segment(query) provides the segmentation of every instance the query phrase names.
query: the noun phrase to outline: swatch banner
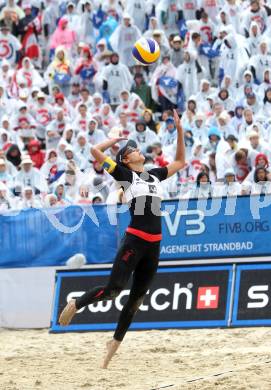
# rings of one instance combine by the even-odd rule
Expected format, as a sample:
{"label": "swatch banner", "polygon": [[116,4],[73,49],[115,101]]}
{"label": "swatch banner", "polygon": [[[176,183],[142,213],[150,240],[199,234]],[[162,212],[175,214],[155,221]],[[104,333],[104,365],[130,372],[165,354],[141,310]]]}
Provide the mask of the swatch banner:
{"label": "swatch banner", "polygon": [[[162,223],[163,238],[161,244],[160,258],[168,260],[181,259],[227,258],[240,257],[271,255],[270,235],[271,225],[270,215],[271,213],[271,196],[259,197],[255,196],[246,197],[218,198],[183,201],[164,201],[162,205],[163,212]],[[128,213],[121,213],[119,216],[119,226],[120,232],[119,236],[124,233],[129,221],[129,217]]]}
{"label": "swatch banner", "polygon": [[[232,278],[232,266],[206,266],[204,267],[189,267],[159,268],[151,287],[138,311],[130,329],[149,329],[172,328],[226,326],[229,314]],[[67,327],[61,327],[58,322],[59,315],[69,300],[83,295],[85,291],[97,286],[102,286],[107,283],[110,271],[82,271],[72,272],[63,271],[57,272],[53,316],[51,324],[51,331],[56,332],[93,330],[114,330],[120,314],[130,292],[131,282],[126,287],[114,301],[107,301],[95,303],[79,310]]]}
{"label": "swatch banner", "polygon": [[234,302],[232,320],[232,326],[242,326],[271,325],[271,316],[270,305],[271,293],[270,291],[271,287],[270,283],[271,279],[271,264],[253,264],[248,265],[237,265],[235,288]]}
{"label": "swatch banner", "polygon": [[74,206],[63,208],[41,209],[43,210],[31,209],[0,216],[0,268],[52,266],[65,265],[67,260],[72,256],[78,253],[84,254],[88,263],[95,263],[112,262],[117,249],[117,233],[116,224],[110,224],[111,216],[107,207],[96,205],[94,206]]}

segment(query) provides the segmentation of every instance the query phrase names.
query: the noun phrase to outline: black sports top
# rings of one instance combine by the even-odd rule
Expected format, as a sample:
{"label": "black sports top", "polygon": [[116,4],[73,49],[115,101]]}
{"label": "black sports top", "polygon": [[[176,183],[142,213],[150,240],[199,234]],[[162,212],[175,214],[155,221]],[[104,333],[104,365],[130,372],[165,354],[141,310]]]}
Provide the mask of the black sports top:
{"label": "black sports top", "polygon": [[107,157],[102,165],[105,170],[123,187],[130,211],[131,219],[127,232],[138,236],[148,241],[157,241],[161,240],[161,213],[160,209],[161,205],[162,189],[160,182],[166,179],[168,174],[168,170],[167,167],[152,169],[146,172],[135,172],[125,167],[124,165],[115,163],[111,158]]}

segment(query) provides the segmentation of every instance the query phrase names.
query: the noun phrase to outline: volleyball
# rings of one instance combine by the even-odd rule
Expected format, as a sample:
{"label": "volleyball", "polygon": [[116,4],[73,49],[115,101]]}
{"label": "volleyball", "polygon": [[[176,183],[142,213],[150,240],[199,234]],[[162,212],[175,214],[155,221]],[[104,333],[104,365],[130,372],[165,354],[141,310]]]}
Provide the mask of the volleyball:
{"label": "volleyball", "polygon": [[132,50],[133,57],[134,57],[136,61],[137,61],[143,65],[149,65],[157,61],[160,55],[160,48],[158,44],[154,39],[150,38],[145,38],[143,37],[136,41]]}

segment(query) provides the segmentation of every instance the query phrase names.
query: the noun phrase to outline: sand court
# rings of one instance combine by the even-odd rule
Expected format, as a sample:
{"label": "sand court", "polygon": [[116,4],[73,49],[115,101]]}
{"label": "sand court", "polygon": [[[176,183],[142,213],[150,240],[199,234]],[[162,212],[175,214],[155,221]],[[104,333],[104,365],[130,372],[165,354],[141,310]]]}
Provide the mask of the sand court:
{"label": "sand court", "polygon": [[175,330],[128,332],[122,346],[107,370],[100,369],[100,364],[105,352],[105,344],[112,334],[111,332],[54,334],[49,334],[47,329],[41,330],[1,330],[0,335],[0,390],[7,390],[78,390],[150,390],[154,389],[179,390],[197,390],[228,389],[245,390],[250,389],[271,390],[271,328],[241,328],[239,329],[209,329]]}

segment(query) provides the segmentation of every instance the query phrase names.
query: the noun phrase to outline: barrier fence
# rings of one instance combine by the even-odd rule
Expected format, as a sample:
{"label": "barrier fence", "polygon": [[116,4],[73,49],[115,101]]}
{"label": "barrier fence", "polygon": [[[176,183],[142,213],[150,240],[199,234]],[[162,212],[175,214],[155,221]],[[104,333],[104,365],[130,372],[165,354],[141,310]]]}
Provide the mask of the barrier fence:
{"label": "barrier fence", "polygon": [[[153,284],[138,312],[130,329],[194,328],[207,327],[256,326],[271,324],[271,317],[269,301],[270,297],[271,264],[234,265],[223,266],[177,267],[160,267]],[[100,302],[88,306],[78,311],[69,326],[62,328],[57,322],[60,313],[69,299],[79,297],[88,289],[97,284],[103,285],[110,271],[94,271],[84,270],[75,272],[63,271],[57,272],[55,294],[51,326],[51,332],[63,332],[93,330],[115,330],[117,319],[129,293],[129,286],[113,301]]]}
{"label": "barrier fence", "polygon": [[[93,206],[72,206],[65,208],[57,208],[38,210],[31,209],[0,216],[0,242],[1,246],[0,261],[0,267],[12,268],[16,267],[59,266],[65,265],[68,258],[77,253],[82,253],[86,256],[88,264],[112,262],[116,252],[119,240],[129,222],[129,213],[126,206],[113,206],[95,205]],[[161,260],[198,260],[207,259],[214,262],[219,258],[229,258],[231,262],[250,256],[271,256],[270,233],[271,225],[269,216],[271,212],[271,195],[260,196],[219,198],[183,201],[172,200],[162,202],[162,209],[163,239],[161,245]]]}

